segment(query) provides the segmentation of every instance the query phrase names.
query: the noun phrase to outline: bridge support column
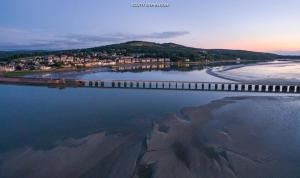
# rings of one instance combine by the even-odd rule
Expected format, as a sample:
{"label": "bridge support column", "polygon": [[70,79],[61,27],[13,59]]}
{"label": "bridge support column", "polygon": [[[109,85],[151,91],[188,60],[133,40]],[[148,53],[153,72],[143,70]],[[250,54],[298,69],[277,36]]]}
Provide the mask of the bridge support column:
{"label": "bridge support column", "polygon": [[283,93],[287,93],[288,91],[288,86],[282,86],[282,91]]}
{"label": "bridge support column", "polygon": [[280,92],[280,88],[282,87],[276,85],[275,88],[274,92],[275,91],[276,92]]}
{"label": "bridge support column", "polygon": [[208,90],[211,90],[211,85],[212,84],[208,83]]}
{"label": "bridge support column", "polygon": [[234,84],[234,91],[238,91],[239,85],[240,84]]}
{"label": "bridge support column", "polygon": [[257,85],[252,85],[252,91],[257,92],[259,90],[259,86]]}
{"label": "bridge support column", "polygon": [[197,90],[203,90],[203,85],[204,84],[200,83],[195,84],[197,85]]}
{"label": "bridge support column", "polygon": [[232,84],[228,84],[228,91],[232,91],[233,89]]}
{"label": "bridge support column", "polygon": [[273,92],[273,86],[272,85],[268,85],[268,92]]}
{"label": "bridge support column", "polygon": [[221,91],[224,91],[225,89],[225,88],[224,84],[221,84]]}
{"label": "bridge support column", "polygon": [[300,93],[300,87],[299,84],[296,88],[296,93]]}
{"label": "bridge support column", "polygon": [[289,89],[290,94],[291,93],[295,93],[295,86],[290,86]]}
{"label": "bridge support column", "polygon": [[241,85],[241,91],[244,91],[242,92],[246,91],[246,85],[242,84]]}
{"label": "bridge support column", "polygon": [[262,85],[261,87],[261,91],[264,92],[268,91],[267,90],[267,89],[266,85]]}

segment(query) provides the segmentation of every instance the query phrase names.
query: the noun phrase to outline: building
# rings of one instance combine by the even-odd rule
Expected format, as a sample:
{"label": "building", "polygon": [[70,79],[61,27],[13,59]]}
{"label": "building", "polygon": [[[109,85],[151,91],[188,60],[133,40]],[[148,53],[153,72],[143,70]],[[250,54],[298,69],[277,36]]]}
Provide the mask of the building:
{"label": "building", "polygon": [[15,71],[15,67],[13,66],[0,66],[0,71],[3,72],[10,72]]}

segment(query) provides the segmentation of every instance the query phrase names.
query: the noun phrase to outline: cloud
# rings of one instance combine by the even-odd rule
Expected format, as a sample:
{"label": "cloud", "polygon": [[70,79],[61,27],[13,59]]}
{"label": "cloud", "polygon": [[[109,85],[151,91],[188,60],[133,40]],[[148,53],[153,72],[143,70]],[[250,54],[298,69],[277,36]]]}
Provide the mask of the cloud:
{"label": "cloud", "polygon": [[50,33],[46,31],[37,30],[35,31],[27,31],[15,29],[4,28],[0,28],[0,50],[49,50],[70,49],[92,47],[102,45],[122,42],[134,40],[157,40],[170,39],[182,36],[189,34],[189,32],[183,31],[173,31],[159,32],[147,34],[130,34],[118,33],[102,35],[82,34],[62,34],[58,35]]}

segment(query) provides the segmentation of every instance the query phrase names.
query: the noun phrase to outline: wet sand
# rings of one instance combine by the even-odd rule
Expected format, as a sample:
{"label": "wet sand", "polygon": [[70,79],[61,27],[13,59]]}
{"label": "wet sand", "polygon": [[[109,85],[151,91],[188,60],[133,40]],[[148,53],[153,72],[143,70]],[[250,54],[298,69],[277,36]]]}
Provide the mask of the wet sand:
{"label": "wet sand", "polygon": [[[226,98],[222,100],[216,101],[204,106],[187,108],[181,110],[185,118],[180,118],[172,115],[156,123],[148,144],[148,149],[141,162],[151,169],[153,177],[162,178],[187,177],[193,178],[200,177],[206,178],[213,177],[239,177],[243,178],[247,177],[251,178],[256,177],[295,177],[299,176],[300,154],[299,146],[300,124],[299,118],[300,98],[286,97],[237,97],[235,98]],[[163,131],[159,128],[168,128]]]}
{"label": "wet sand", "polygon": [[300,152],[299,148],[300,142],[299,138],[300,134],[300,97],[232,97],[215,101],[203,106],[182,108],[182,116],[170,114],[159,120],[154,122],[152,130],[147,134],[140,132],[133,132],[106,134],[102,132],[93,134],[83,138],[75,139],[70,138],[57,143],[56,147],[49,150],[35,150],[28,147],[0,154],[0,177],[7,178],[21,177],[25,178],[46,177],[59,177],[66,178],[87,177],[124,178],[128,177],[143,178],[151,177],[158,178],[188,178],[233,177],[249,178],[256,177],[296,177],[300,175]]}

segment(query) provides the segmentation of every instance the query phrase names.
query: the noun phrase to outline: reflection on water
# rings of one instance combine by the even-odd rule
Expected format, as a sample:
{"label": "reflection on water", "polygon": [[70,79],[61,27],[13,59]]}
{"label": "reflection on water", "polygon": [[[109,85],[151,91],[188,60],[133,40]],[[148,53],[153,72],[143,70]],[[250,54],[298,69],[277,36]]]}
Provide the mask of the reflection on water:
{"label": "reflection on water", "polygon": [[[1,113],[4,113],[1,122],[0,130],[1,134],[0,177],[7,178],[17,177],[30,178],[41,177],[45,178],[58,177],[131,177],[135,175],[139,177],[154,175],[159,178],[171,178],[178,174],[182,177],[191,177],[195,175],[199,177],[255,177],[259,176],[268,177],[279,175],[288,177],[297,175],[300,159],[298,138],[299,134],[299,98],[293,97],[238,97],[221,99],[225,96],[233,95],[233,93],[181,92],[115,90],[75,89],[59,90],[55,89],[8,86],[0,89],[6,92],[5,102],[1,102]],[[15,97],[7,90],[19,92]],[[199,106],[216,99],[220,99],[203,106]],[[165,113],[177,111],[178,113],[165,115]],[[28,103],[29,97],[32,102]]]}
{"label": "reflection on water", "polygon": [[[6,178],[19,177],[25,178],[70,177],[133,177],[142,177],[154,175],[165,178],[177,176],[182,177],[221,177],[225,175],[240,177],[255,177],[259,175],[271,176],[273,171],[279,175],[295,175],[300,156],[297,150],[299,143],[296,139],[300,136],[298,131],[299,99],[294,96],[290,97],[281,97],[277,94],[225,92],[176,91],[80,88],[69,88],[61,90],[43,87],[0,85],[0,177]],[[88,79],[132,79],[155,80],[193,80],[214,81],[223,80],[207,74],[204,69],[193,66],[189,68],[175,69],[171,67],[165,70],[135,71],[115,72],[105,68],[87,71],[46,74],[46,77],[70,77]],[[238,97],[239,98],[223,99],[225,97]],[[275,163],[269,160],[282,160]],[[271,157],[264,152],[272,153]],[[267,95],[271,97],[255,97]],[[251,171],[243,169],[251,167]],[[281,139],[284,146],[276,146],[281,144]],[[265,168],[269,170],[262,174]],[[246,95],[250,97],[240,97]]]}
{"label": "reflection on water", "polygon": [[220,68],[214,71],[215,72],[219,75],[226,78],[241,81],[262,81],[283,82],[283,81],[296,83],[294,82],[300,82],[300,62],[284,61],[276,61],[278,62],[261,63],[257,65],[245,65],[247,66],[242,65],[237,67],[230,67]]}
{"label": "reflection on water", "polygon": [[0,138],[1,142],[0,147],[0,152],[6,151],[12,149],[22,146],[34,146],[45,149],[50,148],[53,143],[62,139],[72,137],[82,137],[100,131],[113,132],[130,130],[132,126],[136,126],[138,119],[157,119],[170,112],[179,112],[182,107],[187,106],[201,105],[213,100],[229,96],[243,95],[243,93],[213,92],[185,91],[136,90],[108,89],[70,88],[62,90],[42,87],[14,86],[0,85],[0,111],[1,115],[0,120]]}
{"label": "reflection on water", "polygon": [[237,64],[235,63],[215,63],[210,65],[188,64],[178,64],[174,65],[164,64],[153,64],[129,65],[113,66],[112,69],[108,68],[103,68],[91,69],[82,71],[70,72],[55,72],[43,74],[38,74],[28,75],[25,77],[32,77],[55,78],[72,78],[94,80],[156,80],[175,81],[173,80],[182,81],[200,81],[207,82],[214,81],[219,82],[228,80],[223,79],[209,75],[205,72],[207,67],[211,67],[217,65],[222,65]]}

